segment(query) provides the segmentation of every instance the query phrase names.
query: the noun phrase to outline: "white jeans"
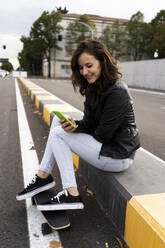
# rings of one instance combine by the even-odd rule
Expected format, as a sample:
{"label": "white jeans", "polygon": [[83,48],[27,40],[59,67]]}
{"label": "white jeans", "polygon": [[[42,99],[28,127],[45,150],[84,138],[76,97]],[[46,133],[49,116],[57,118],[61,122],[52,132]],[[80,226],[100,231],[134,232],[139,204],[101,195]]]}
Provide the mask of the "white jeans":
{"label": "white jeans", "polygon": [[45,152],[40,165],[39,170],[49,173],[51,173],[54,162],[56,161],[57,165],[58,165],[61,177],[63,188],[77,187],[74,169],[73,164],[72,151],[84,160],[88,162],[92,165],[102,170],[110,172],[120,172],[125,170],[132,164],[133,160],[128,158],[129,159],[114,159],[110,157],[99,156],[99,154],[102,144],[95,139],[90,135],[83,133],[68,133],[64,131],[59,122],[59,118],[55,116],[53,119],[46,147]]}

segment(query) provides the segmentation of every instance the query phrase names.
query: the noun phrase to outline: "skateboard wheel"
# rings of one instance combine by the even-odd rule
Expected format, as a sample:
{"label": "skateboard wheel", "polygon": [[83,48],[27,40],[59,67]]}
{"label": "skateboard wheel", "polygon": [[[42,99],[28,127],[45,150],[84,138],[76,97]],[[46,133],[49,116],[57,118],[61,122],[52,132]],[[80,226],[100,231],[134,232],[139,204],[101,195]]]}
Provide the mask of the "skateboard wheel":
{"label": "skateboard wheel", "polygon": [[51,233],[52,231],[51,227],[46,223],[42,223],[41,229],[43,230],[41,230],[43,235],[46,235]]}
{"label": "skateboard wheel", "polygon": [[33,206],[36,205],[34,198],[33,196],[31,199],[31,202]]}

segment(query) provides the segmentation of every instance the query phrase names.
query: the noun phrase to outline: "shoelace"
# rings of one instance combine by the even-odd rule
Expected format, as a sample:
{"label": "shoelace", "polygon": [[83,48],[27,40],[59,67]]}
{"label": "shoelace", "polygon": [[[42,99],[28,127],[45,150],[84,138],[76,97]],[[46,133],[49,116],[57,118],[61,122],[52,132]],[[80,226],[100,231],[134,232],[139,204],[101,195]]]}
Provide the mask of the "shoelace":
{"label": "shoelace", "polygon": [[32,180],[30,184],[29,182],[29,185],[26,187],[28,188],[33,184],[36,182],[37,176],[38,175],[35,175]]}
{"label": "shoelace", "polygon": [[55,196],[52,198],[51,197],[52,202],[54,199],[57,199],[60,204],[60,198],[63,194],[64,195],[68,196],[68,194],[67,190],[64,189],[64,190],[60,192]]}

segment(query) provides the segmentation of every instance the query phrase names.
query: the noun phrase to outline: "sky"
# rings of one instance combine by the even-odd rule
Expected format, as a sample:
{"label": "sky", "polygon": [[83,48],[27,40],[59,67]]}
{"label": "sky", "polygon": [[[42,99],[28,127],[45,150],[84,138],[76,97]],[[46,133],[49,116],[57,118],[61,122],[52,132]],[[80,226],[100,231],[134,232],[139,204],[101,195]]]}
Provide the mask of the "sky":
{"label": "sky", "polygon": [[[165,0],[150,1],[140,0],[136,1],[130,0],[117,0],[113,1],[109,0],[13,0],[0,0],[0,58],[9,58],[9,60],[13,65],[15,69],[19,66],[17,58],[18,54],[22,49],[22,43],[20,39],[22,35],[27,36],[29,35],[30,29],[35,20],[39,18],[43,11],[49,11],[56,10],[56,7],[66,7],[69,11],[68,13],[100,15],[100,16],[130,19],[132,15],[136,13],[137,11],[141,11],[144,15],[144,21],[149,22],[153,19],[160,10],[165,9]],[[6,49],[4,50],[2,45],[6,45]]]}

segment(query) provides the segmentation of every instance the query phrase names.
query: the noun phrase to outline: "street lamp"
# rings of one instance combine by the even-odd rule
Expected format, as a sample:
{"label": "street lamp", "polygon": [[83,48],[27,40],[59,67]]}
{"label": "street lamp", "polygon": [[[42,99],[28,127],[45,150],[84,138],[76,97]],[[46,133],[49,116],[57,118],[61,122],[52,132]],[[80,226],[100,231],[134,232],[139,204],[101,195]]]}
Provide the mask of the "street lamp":
{"label": "street lamp", "polygon": [[[8,59],[0,58],[0,63],[7,63],[8,61]],[[6,45],[2,45],[2,49],[6,50],[4,49],[6,49]]]}
{"label": "street lamp", "polygon": [[2,49],[6,50],[4,49],[6,49],[6,45],[4,45],[6,44],[2,45]]}
{"label": "street lamp", "polygon": [[93,34],[93,30],[91,26],[86,23],[82,22],[77,20],[77,22],[78,22],[85,26],[89,28],[91,32],[91,37],[93,40],[94,35]]}
{"label": "street lamp", "polygon": [[[93,39],[94,37],[94,33],[92,27],[86,23],[82,22],[77,20],[78,23],[80,23],[85,26],[90,30],[91,34],[91,38]],[[62,35],[58,35],[58,41],[62,41],[63,40],[63,36]]]}

